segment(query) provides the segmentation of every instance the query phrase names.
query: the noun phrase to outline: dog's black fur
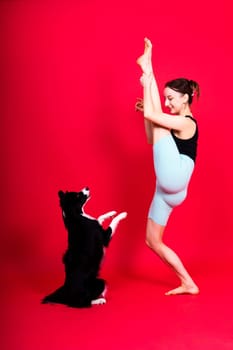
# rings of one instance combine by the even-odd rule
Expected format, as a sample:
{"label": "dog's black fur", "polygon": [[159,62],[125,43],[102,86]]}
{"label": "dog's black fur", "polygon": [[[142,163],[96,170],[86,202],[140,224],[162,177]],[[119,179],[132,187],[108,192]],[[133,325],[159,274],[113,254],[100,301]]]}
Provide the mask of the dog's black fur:
{"label": "dog's black fur", "polygon": [[100,266],[104,253],[104,247],[108,247],[112,233],[112,228],[109,226],[106,230],[101,226],[97,219],[90,218],[83,213],[83,206],[89,197],[89,189],[87,188],[79,192],[67,192],[59,191],[60,205],[62,210],[64,223],[68,233],[68,247],[64,255],[63,260],[65,268],[65,280],[63,285],[52,293],[46,296],[41,303],[58,303],[67,305],[73,307],[90,307],[93,300],[97,299],[103,292],[105,288],[105,280],[98,278]]}

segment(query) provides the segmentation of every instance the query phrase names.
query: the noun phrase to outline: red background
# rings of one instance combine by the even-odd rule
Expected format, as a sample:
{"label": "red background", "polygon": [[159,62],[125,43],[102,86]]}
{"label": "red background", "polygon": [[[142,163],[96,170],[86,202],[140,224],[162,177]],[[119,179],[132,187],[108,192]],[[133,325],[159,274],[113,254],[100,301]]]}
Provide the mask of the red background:
{"label": "red background", "polygon": [[146,142],[144,134],[143,117],[134,110],[135,99],[143,94],[139,83],[140,71],[135,59],[143,52],[143,37],[148,36],[153,42],[153,62],[161,93],[167,80],[183,76],[197,81],[201,88],[201,99],[193,104],[193,112],[199,124],[200,136],[196,168],[190,185],[188,198],[171,216],[164,239],[179,253],[189,267],[197,282],[201,276],[228,269],[232,266],[232,153],[232,126],[231,99],[232,77],[232,38],[230,1],[222,0],[220,6],[213,6],[200,0],[192,1],[159,1],[149,0],[145,3],[118,0],[115,4],[105,0],[95,1],[73,1],[2,1],[0,5],[2,50],[1,57],[1,197],[2,201],[1,242],[2,271],[9,288],[19,283],[41,297],[63,281],[63,269],[61,258],[66,245],[66,235],[58,202],[57,190],[78,190],[86,186],[90,186],[92,197],[85,209],[91,215],[97,216],[109,210],[128,211],[128,217],[119,227],[106,256],[102,274],[111,279],[139,274],[153,278],[155,271],[161,281],[170,278],[162,264],[145,246],[145,227],[148,208],[154,191],[154,178],[151,148]]}

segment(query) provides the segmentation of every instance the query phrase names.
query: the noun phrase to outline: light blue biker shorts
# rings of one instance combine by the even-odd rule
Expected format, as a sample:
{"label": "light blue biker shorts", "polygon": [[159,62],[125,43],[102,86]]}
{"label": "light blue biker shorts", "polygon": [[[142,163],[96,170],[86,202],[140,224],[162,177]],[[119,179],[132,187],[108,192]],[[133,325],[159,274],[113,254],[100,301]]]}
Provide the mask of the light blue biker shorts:
{"label": "light blue biker shorts", "polygon": [[173,208],[182,203],[186,198],[188,186],[194,167],[194,161],[189,157],[179,153],[178,149],[172,136],[168,135],[161,138],[157,143],[153,145],[153,154],[154,166],[156,177],[156,187],[153,199],[149,211],[148,217],[152,219],[155,222],[163,226],[166,225]]}

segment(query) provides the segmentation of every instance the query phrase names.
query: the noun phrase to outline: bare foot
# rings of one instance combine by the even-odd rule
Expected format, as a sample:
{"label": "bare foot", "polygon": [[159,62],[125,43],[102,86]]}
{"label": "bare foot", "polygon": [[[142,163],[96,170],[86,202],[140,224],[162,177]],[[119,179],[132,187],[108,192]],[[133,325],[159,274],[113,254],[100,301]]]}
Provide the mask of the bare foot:
{"label": "bare foot", "polygon": [[144,74],[149,75],[151,72],[152,74],[152,65],[151,61],[152,53],[152,45],[151,41],[147,38],[145,38],[144,41],[145,45],[144,50],[143,56],[142,54],[137,60],[137,63],[141,68]]}
{"label": "bare foot", "polygon": [[186,286],[182,285],[179,287],[169,291],[164,294],[166,295],[175,295],[186,294],[190,294],[195,295],[199,293],[199,289],[195,284],[191,286]]}

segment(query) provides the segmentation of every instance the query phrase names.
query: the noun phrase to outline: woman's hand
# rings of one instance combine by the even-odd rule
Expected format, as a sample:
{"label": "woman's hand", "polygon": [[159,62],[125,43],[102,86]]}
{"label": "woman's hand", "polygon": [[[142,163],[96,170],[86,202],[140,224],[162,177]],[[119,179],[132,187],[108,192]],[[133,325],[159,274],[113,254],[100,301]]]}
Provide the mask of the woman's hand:
{"label": "woman's hand", "polygon": [[135,105],[135,109],[138,113],[139,110],[139,112],[143,112],[144,110],[143,103],[143,99],[141,98],[137,98],[137,100]]}

